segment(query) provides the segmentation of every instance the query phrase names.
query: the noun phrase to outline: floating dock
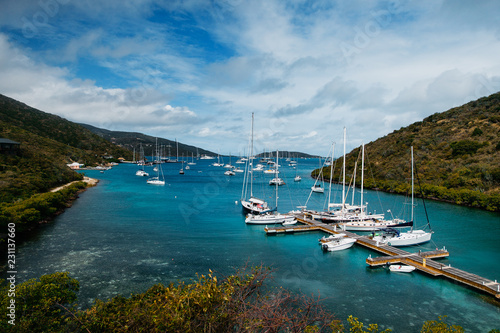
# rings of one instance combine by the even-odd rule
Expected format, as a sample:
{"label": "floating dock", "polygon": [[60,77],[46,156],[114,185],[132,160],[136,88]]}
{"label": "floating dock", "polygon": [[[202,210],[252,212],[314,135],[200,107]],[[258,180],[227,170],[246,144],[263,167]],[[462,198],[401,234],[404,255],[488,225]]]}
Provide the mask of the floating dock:
{"label": "floating dock", "polygon": [[327,224],[307,218],[302,214],[296,214],[296,219],[303,224],[295,225],[275,227],[265,227],[266,234],[270,235],[312,231],[322,231],[329,234],[334,234],[343,233],[352,238],[356,238],[356,244],[363,246],[380,253],[386,256],[374,257],[369,256],[365,262],[372,267],[399,263],[412,266],[421,271],[434,276],[443,276],[460,283],[464,284],[492,295],[500,300],[500,284],[496,280],[492,281],[474,274],[455,268],[450,265],[444,265],[433,260],[450,256],[449,252],[444,249],[439,250],[413,253],[405,251],[399,248],[383,244],[379,244],[368,237],[359,235],[355,233],[343,230],[332,224]]}

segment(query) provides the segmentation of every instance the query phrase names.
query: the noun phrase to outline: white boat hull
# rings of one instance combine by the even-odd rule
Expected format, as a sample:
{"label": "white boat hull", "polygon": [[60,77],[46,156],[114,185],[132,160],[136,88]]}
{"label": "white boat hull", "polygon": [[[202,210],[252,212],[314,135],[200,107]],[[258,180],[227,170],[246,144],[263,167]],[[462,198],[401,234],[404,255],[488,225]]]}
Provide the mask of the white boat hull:
{"label": "white boat hull", "polygon": [[349,231],[375,231],[383,228],[387,228],[388,224],[376,222],[359,221],[361,222],[349,222],[345,223],[340,227],[344,230]]}
{"label": "white boat hull", "polygon": [[416,269],[414,266],[406,265],[391,265],[390,264],[389,269],[391,272],[398,272],[409,273],[415,270]]}
{"label": "white boat hull", "polygon": [[412,231],[405,232],[396,237],[389,238],[385,241],[387,245],[396,247],[401,246],[409,246],[416,245],[428,242],[432,239],[431,238],[432,234],[428,232],[424,232],[423,230],[414,230]]}
{"label": "white boat hull", "polygon": [[270,209],[266,202],[262,200],[258,199],[251,198],[250,200],[241,200],[241,205],[245,212],[255,214],[261,214],[271,210]]}
{"label": "white boat hull", "polygon": [[322,244],[322,249],[330,252],[344,250],[349,248],[353,246],[357,239],[346,237],[343,238],[340,238],[329,242],[323,243]]}
{"label": "white boat hull", "polygon": [[165,181],[160,180],[156,179],[151,179],[146,181],[148,182],[146,183],[153,185],[165,185]]}
{"label": "white boat hull", "polygon": [[142,170],[138,170],[136,173],[136,176],[148,176],[150,175],[146,172]]}
{"label": "white boat hull", "polygon": [[245,223],[250,224],[271,224],[284,223],[291,224],[295,219],[295,217],[290,215],[276,214],[269,214],[255,215],[249,214],[245,220]]}

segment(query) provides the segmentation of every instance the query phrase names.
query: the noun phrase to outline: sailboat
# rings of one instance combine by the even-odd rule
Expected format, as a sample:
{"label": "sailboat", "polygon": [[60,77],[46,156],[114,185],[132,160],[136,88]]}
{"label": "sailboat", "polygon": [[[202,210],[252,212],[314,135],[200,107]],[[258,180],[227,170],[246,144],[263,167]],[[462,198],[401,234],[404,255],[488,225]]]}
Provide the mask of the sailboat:
{"label": "sailboat", "polygon": [[[408,246],[421,244],[427,242],[431,240],[432,232],[429,221],[427,222],[430,231],[426,232],[425,230],[415,230],[412,225],[409,231],[404,232],[400,232],[397,230],[391,229],[387,230],[381,234],[373,236],[374,241],[392,246]],[[411,223],[414,219],[414,176],[413,145],[411,148],[411,171],[412,175],[411,198]]]}
{"label": "sailboat", "polygon": [[[245,218],[245,223],[250,224],[265,224],[280,223],[284,223],[291,224],[295,219],[294,215],[281,214],[274,211],[273,212],[269,212],[262,214],[257,214],[257,215],[250,213],[248,214],[246,220]],[[278,206],[278,190],[279,184],[275,182],[276,192],[276,205],[276,210]],[[277,156],[277,160],[276,165],[278,165],[278,153]]]}
{"label": "sailboat", "polygon": [[[315,182],[313,186],[311,187],[311,191],[317,193],[324,193],[324,187],[320,186],[322,185],[318,183],[319,176]],[[319,159],[319,165],[321,171],[321,156]],[[322,182],[324,186],[324,182],[322,178]]]}
{"label": "sailboat", "polygon": [[[253,133],[254,117],[254,113],[252,113],[251,130],[251,152],[246,166],[243,184],[241,200],[241,204],[244,212],[249,213],[256,214],[260,214],[268,212],[275,210],[270,208],[265,200],[260,199],[253,196],[253,175],[252,168],[254,156],[253,155]],[[250,178],[250,198],[246,200],[246,196],[248,188],[248,181]]]}
{"label": "sailboat", "polygon": [[194,153],[192,153],[192,158],[191,162],[189,162],[186,164],[193,166],[191,165],[196,165],[196,162],[194,162]]}
{"label": "sailboat", "polygon": [[[157,176],[149,178],[147,181],[148,184],[157,185],[165,185],[165,182],[161,166],[161,164],[157,147],[157,138],[156,140],[156,154],[158,162],[158,166],[156,170]],[[161,173],[161,178],[160,176]]]}
{"label": "sailboat", "polygon": [[[138,162],[138,163],[141,167],[142,168],[136,171],[136,176],[144,176],[149,177],[149,175],[144,169],[144,163],[145,165],[144,156],[144,152],[142,146],[142,144],[140,144],[140,153],[142,157],[141,161]],[[134,151],[135,153],[135,150]]]}
{"label": "sailboat", "polygon": [[293,167],[295,170],[295,174],[294,181],[297,182],[301,181],[301,179],[302,179],[300,175],[298,175],[296,166],[293,166]]}
{"label": "sailboat", "polygon": [[212,163],[212,166],[221,167],[225,166],[224,165],[224,163],[221,163],[220,160],[220,155],[218,152],[217,158],[217,162]]}

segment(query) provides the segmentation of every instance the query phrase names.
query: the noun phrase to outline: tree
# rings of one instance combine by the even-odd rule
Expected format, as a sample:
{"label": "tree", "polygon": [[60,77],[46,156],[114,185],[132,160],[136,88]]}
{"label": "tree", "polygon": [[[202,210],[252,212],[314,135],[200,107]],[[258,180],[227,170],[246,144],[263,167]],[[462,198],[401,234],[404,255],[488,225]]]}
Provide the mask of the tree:
{"label": "tree", "polygon": [[[67,272],[62,273],[56,273],[42,276],[39,281],[32,279],[16,286],[15,291],[15,325],[10,324],[3,319],[0,324],[0,331],[7,332],[58,332],[63,331],[63,327],[66,323],[70,311],[74,311],[73,307],[77,297],[76,293],[79,289],[79,283],[76,279],[70,278]],[[4,287],[1,292],[0,307],[0,316],[7,319],[7,307],[12,298],[12,293],[8,287]]]}

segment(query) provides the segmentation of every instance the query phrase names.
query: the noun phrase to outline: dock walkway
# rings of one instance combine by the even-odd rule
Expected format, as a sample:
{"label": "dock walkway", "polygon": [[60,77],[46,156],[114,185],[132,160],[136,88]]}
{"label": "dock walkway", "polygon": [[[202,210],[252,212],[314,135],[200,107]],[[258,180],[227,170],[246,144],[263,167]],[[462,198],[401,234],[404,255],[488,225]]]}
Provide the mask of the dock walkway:
{"label": "dock walkway", "polygon": [[433,260],[450,256],[449,252],[444,249],[438,249],[431,251],[413,253],[405,251],[399,248],[383,244],[379,244],[368,237],[359,235],[355,233],[343,230],[332,224],[328,224],[307,218],[302,214],[296,214],[297,220],[303,224],[298,225],[275,227],[266,227],[265,231],[268,235],[312,231],[322,231],[331,234],[336,234],[343,233],[352,238],[356,238],[356,244],[366,247],[380,253],[385,254],[385,256],[375,257],[370,256],[366,259],[366,263],[371,266],[382,266],[382,265],[399,263],[413,266],[417,269],[433,276],[443,276],[455,281],[469,286],[492,295],[500,299],[500,283],[479,276],[450,266],[451,265],[444,265]]}

